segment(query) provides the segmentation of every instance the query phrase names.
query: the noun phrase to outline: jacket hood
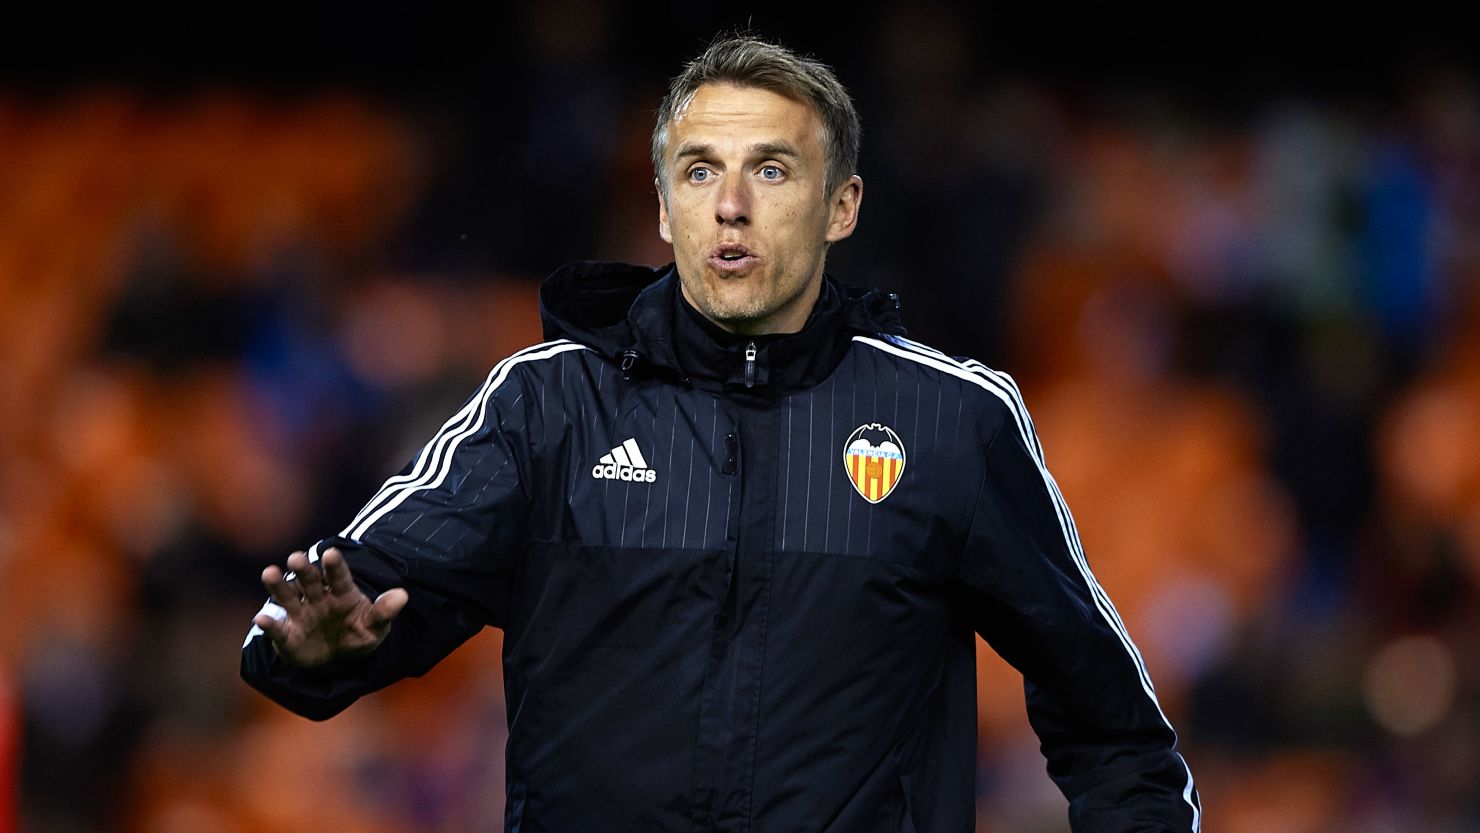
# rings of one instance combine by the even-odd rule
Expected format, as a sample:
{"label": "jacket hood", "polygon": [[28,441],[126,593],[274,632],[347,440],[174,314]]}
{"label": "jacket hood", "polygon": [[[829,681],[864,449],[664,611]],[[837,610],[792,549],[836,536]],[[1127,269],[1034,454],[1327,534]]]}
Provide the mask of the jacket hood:
{"label": "jacket hood", "polygon": [[[669,371],[693,380],[731,381],[730,354],[739,352],[736,347],[715,344],[709,339],[695,338],[684,315],[678,315],[679,280],[674,263],[657,268],[620,263],[584,261],[563,266],[545,279],[540,288],[541,317],[546,340],[570,338],[630,367],[637,364]],[[758,337],[763,373],[788,388],[818,383],[836,365],[852,334],[904,334],[897,295],[872,289],[844,286],[825,275],[822,296],[802,332],[778,336]]]}
{"label": "jacket hood", "polygon": [[612,262],[582,261],[564,265],[543,280],[540,289],[540,312],[545,340],[567,339],[584,344],[605,355],[616,357],[637,345],[640,335],[646,335],[649,342],[657,335],[668,335],[672,322],[666,325],[659,314],[659,298],[648,297],[642,305],[635,304],[646,289],[649,296],[659,294],[659,283],[673,266],[656,268]]}

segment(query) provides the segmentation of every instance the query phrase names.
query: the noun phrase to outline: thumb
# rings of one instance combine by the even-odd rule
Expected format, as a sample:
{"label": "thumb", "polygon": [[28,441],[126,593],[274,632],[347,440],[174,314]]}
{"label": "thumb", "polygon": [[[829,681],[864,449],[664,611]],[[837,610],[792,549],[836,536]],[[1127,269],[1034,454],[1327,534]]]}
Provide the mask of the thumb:
{"label": "thumb", "polygon": [[387,627],[390,623],[404,608],[409,600],[409,593],[404,588],[393,588],[380,594],[371,605],[368,616],[368,622],[371,627],[378,629]]}

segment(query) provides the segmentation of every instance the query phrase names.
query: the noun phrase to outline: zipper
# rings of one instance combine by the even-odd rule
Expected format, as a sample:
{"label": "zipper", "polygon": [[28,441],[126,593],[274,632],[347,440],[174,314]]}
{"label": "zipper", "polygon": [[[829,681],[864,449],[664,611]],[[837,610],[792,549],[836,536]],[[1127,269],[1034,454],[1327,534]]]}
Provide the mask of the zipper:
{"label": "zipper", "polygon": [[755,378],[755,366],[757,354],[756,342],[752,341],[746,345],[745,352],[744,379],[745,387],[750,388],[754,386]]}

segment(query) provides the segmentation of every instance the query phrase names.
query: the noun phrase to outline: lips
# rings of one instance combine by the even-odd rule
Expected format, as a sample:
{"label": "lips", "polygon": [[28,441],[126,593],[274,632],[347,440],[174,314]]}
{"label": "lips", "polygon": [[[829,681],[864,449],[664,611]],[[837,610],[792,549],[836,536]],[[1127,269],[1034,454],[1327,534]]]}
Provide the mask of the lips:
{"label": "lips", "polygon": [[708,261],[713,268],[722,273],[738,273],[746,271],[760,259],[749,247],[739,243],[722,243],[711,250]]}

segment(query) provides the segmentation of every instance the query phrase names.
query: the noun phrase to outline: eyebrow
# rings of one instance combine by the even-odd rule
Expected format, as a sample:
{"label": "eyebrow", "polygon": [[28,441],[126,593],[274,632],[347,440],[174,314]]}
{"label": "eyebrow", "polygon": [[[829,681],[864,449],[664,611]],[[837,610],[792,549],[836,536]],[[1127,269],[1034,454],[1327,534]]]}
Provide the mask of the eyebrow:
{"label": "eyebrow", "polygon": [[789,157],[795,159],[800,159],[800,152],[786,142],[768,142],[750,146],[750,150],[757,156],[776,157]]}
{"label": "eyebrow", "polygon": [[[793,159],[801,159],[799,151],[787,142],[776,141],[759,143],[749,146],[748,151],[753,156],[776,157],[787,157]],[[690,158],[712,157],[716,155],[713,145],[701,144],[689,144],[685,143],[678,148],[675,154],[675,162]]]}

